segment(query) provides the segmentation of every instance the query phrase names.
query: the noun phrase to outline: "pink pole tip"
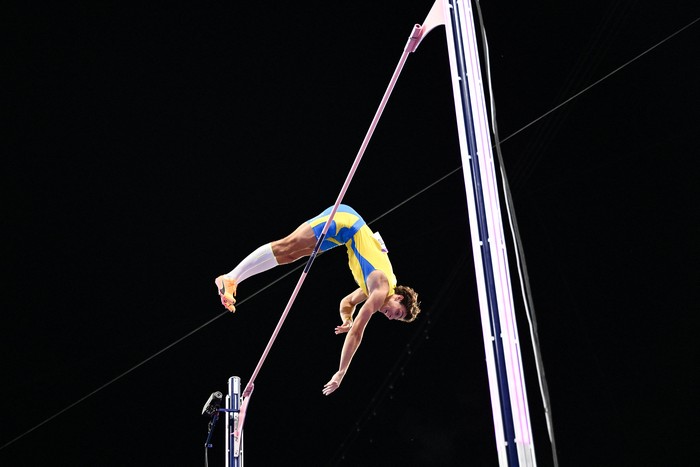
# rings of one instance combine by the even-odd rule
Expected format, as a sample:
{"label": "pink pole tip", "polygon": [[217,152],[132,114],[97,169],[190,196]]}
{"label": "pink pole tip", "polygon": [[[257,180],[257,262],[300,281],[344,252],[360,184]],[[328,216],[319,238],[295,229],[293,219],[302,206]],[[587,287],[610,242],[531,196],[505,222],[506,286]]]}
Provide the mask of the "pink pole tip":
{"label": "pink pole tip", "polygon": [[415,51],[419,44],[421,39],[423,30],[421,24],[415,24],[413,29],[410,35],[406,46],[406,50],[411,53]]}

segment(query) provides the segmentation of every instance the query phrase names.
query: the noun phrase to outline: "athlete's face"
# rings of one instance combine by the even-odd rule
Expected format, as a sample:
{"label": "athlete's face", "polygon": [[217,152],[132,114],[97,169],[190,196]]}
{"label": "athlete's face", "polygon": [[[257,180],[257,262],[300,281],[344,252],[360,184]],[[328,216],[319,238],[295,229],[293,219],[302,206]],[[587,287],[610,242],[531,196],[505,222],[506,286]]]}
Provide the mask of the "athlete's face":
{"label": "athlete's face", "polygon": [[406,318],[407,311],[405,307],[402,303],[403,296],[395,294],[389,297],[380,310],[388,319],[393,320],[398,320]]}

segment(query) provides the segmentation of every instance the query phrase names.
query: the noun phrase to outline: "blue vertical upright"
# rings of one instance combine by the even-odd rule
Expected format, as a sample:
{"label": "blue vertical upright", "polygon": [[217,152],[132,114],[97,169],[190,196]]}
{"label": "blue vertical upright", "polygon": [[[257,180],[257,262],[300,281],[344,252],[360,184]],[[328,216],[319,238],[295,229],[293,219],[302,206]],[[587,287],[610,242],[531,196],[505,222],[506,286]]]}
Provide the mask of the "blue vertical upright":
{"label": "blue vertical upright", "polygon": [[496,174],[478,53],[471,0],[437,0],[426,20],[434,21],[441,11],[446,32],[460,148],[461,153],[479,301],[499,465],[531,467],[536,465],[529,414],[513,300]]}
{"label": "blue vertical upright", "polygon": [[241,393],[241,382],[240,377],[233,376],[228,379],[228,393],[226,397],[225,409],[225,435],[226,467],[243,467],[243,453],[242,430],[239,430],[239,417]]}

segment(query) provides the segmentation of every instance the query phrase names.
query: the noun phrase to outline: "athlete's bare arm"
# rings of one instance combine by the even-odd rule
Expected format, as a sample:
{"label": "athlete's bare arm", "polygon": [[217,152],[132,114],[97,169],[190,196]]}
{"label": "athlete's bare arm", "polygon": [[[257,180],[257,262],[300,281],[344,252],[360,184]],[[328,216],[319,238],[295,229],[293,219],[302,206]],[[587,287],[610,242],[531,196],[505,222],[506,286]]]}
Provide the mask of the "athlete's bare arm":
{"label": "athlete's bare arm", "polygon": [[366,300],[367,297],[360,287],[352,292],[342,299],[340,303],[340,314],[342,325],[335,327],[335,334],[339,334],[347,332],[350,330],[353,324],[353,315],[355,314],[356,306]]}
{"label": "athlete's bare arm", "polygon": [[[386,276],[380,271],[374,271],[368,278],[367,284],[370,291],[369,297],[364,300],[364,302],[347,333],[341,354],[339,369],[334,375],[329,382],[324,385],[323,394],[328,395],[335,391],[339,387],[352,359],[362,340],[363,334],[369,320],[374,313],[379,310],[386,300],[389,290],[389,285]],[[348,306],[355,306],[362,301],[360,296],[357,290],[346,297]],[[355,300],[360,300],[355,303],[352,302]],[[364,296],[364,292],[360,295]]]}

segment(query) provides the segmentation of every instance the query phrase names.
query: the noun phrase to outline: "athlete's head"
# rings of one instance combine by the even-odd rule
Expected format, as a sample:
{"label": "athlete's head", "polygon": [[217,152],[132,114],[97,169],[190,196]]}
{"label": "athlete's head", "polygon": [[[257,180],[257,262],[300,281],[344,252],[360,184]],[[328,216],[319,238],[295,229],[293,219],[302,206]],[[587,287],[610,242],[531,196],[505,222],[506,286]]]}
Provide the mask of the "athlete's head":
{"label": "athlete's head", "polygon": [[418,295],[412,288],[405,286],[395,286],[395,294],[402,297],[401,304],[405,309],[405,316],[399,320],[406,322],[411,322],[415,320],[420,312],[420,303],[418,299]]}

